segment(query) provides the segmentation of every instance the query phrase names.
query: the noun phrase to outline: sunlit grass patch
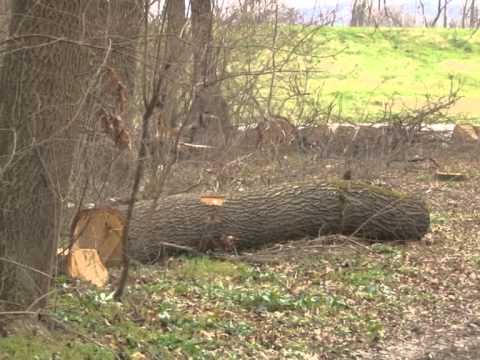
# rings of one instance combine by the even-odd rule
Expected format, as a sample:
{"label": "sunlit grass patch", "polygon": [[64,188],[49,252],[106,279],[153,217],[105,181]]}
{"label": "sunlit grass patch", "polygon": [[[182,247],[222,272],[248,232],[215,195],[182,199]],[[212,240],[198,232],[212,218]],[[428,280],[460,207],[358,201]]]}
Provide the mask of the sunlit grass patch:
{"label": "sunlit grass patch", "polygon": [[53,339],[49,339],[40,337],[18,336],[12,336],[4,338],[0,338],[0,360],[43,360],[60,359],[83,360],[87,359],[96,360],[111,360],[115,359],[115,355],[110,351],[95,344],[83,343],[72,338],[68,343],[58,342]]}
{"label": "sunlit grass patch", "polygon": [[239,263],[233,263],[225,261],[213,260],[206,257],[199,258],[185,259],[177,264],[180,265],[173,270],[172,271],[175,277],[191,280],[195,279],[200,280],[204,278],[210,280],[217,278],[219,279],[224,278],[229,278],[243,276],[249,271],[249,267],[247,265]]}
{"label": "sunlit grass patch", "polygon": [[[386,103],[393,104],[393,110],[398,112],[404,109],[421,106],[427,102],[426,95],[435,97],[448,95],[453,78],[461,84],[460,95],[464,97],[452,109],[451,113],[459,119],[466,117],[475,120],[480,114],[474,100],[480,98],[480,35],[467,30],[455,29],[431,29],[415,28],[411,29],[379,28],[323,28],[316,31],[304,48],[295,48],[294,54],[290,53],[296,41],[312,30],[311,26],[304,28],[297,26],[283,26],[278,41],[279,50],[276,61],[280,63],[288,57],[289,61],[276,75],[275,92],[273,98],[274,106],[284,104],[283,112],[293,111],[298,103],[297,99],[284,102],[289,97],[288,89],[293,75],[288,73],[288,69],[309,71],[309,75],[298,82],[312,98],[319,95],[324,105],[336,100],[335,114],[356,121],[374,120],[380,117]],[[263,48],[256,38],[244,37],[241,42],[256,44],[252,49],[257,49],[255,56],[246,58],[243,53],[237,56],[233,49],[232,70],[263,68],[271,59],[271,50]],[[258,93],[267,98],[269,90],[271,76],[267,72],[258,78]],[[238,85],[227,84],[227,88],[235,90],[237,86],[245,85],[241,79],[235,79]]]}

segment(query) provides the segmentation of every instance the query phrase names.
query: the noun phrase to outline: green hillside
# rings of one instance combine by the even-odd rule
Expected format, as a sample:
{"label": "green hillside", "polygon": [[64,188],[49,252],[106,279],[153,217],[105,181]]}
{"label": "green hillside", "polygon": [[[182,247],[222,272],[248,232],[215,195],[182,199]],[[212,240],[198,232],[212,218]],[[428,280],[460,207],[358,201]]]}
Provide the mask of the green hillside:
{"label": "green hillside", "polygon": [[[287,72],[277,74],[275,85],[275,98],[279,105],[288,94],[288,84],[292,77],[288,70],[310,70],[309,80],[302,83],[308,96],[320,95],[321,102],[326,104],[336,97],[336,113],[356,121],[376,118],[383,111],[385,104],[394,99],[393,110],[398,111],[404,107],[414,108],[426,102],[425,95],[442,96],[448,94],[452,81],[456,84],[461,83],[461,93],[463,97],[451,111],[457,119],[468,118],[480,118],[480,33],[473,33],[469,30],[447,29],[422,29],[325,28],[317,29],[293,26],[282,28],[278,39],[281,49],[276,58],[277,65],[289,55],[290,61],[281,68]],[[258,59],[257,66],[271,64],[271,51],[264,49]],[[267,95],[270,75],[265,75],[262,81],[260,94]],[[294,42],[303,38],[308,38],[300,47],[293,49]],[[292,110],[298,100],[290,100],[286,108]],[[251,38],[249,41],[253,42],[260,39]],[[291,56],[290,51],[296,52],[295,56]]]}

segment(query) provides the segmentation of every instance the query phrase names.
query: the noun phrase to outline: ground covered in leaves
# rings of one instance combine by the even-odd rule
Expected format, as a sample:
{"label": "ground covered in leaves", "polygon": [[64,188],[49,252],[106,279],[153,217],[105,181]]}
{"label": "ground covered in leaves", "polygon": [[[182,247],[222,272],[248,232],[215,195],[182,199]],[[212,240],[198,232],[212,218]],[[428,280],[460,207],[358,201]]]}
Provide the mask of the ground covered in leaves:
{"label": "ground covered in leaves", "polygon": [[[25,316],[0,317],[0,359],[322,359],[479,359],[480,354],[480,167],[474,153],[457,152],[440,160],[446,170],[467,173],[468,179],[462,182],[436,182],[430,165],[405,162],[365,173],[366,164],[359,165],[356,177],[425,196],[431,209],[432,230],[421,242],[400,244],[368,244],[359,239],[333,236],[278,245],[255,254],[243,254],[242,260],[225,261],[206,257],[176,257],[162,265],[138,266],[132,271],[128,291],[123,304],[112,300],[113,287],[100,290],[63,277],[57,277],[57,290],[52,297],[51,305],[41,322],[29,326]],[[307,176],[324,174],[330,168],[332,177],[341,173],[341,165],[318,163],[317,167],[305,166]]]}

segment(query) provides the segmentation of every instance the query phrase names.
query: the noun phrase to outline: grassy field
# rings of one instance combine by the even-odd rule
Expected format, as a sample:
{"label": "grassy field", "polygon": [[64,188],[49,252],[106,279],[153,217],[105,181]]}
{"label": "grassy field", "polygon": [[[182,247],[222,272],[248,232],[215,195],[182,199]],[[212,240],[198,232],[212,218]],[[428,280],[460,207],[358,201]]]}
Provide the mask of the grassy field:
{"label": "grassy field", "polygon": [[[276,62],[281,64],[291,51],[297,52],[281,69],[286,73],[279,73],[276,78],[275,95],[278,104],[282,102],[287,95],[292,77],[287,70],[311,70],[308,81],[302,81],[303,90],[311,97],[319,94],[323,105],[335,98],[335,114],[357,121],[377,119],[387,103],[394,102],[393,110],[399,111],[405,108],[414,108],[426,103],[426,96],[438,97],[448,95],[452,81],[456,84],[460,84],[462,99],[453,107],[451,112],[455,120],[480,118],[480,33],[456,29],[422,29],[325,28],[317,29],[294,27],[282,28],[278,40],[280,50]],[[259,69],[266,64],[271,64],[271,53],[267,50],[258,58],[256,65]],[[262,94],[267,96],[270,76],[266,74],[262,81]],[[306,42],[293,50],[293,44],[306,36],[309,32],[313,32]],[[288,103],[290,110],[299,102],[296,98]],[[250,41],[259,44],[261,40],[258,34],[258,38],[252,37]]]}

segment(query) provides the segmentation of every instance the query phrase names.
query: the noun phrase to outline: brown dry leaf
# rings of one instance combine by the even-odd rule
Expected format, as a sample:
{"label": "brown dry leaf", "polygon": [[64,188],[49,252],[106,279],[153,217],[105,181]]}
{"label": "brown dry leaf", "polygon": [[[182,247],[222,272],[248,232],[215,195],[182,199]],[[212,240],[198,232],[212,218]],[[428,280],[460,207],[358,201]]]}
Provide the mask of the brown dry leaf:
{"label": "brown dry leaf", "polygon": [[93,249],[74,249],[70,256],[67,268],[67,274],[74,278],[79,278],[90,282],[99,287],[105,286],[108,280],[108,273],[99,256],[97,250]]}
{"label": "brown dry leaf", "polygon": [[210,195],[208,196],[202,196],[200,199],[200,201],[204,204],[211,206],[223,206],[225,199],[225,197],[224,196],[220,196]]}

